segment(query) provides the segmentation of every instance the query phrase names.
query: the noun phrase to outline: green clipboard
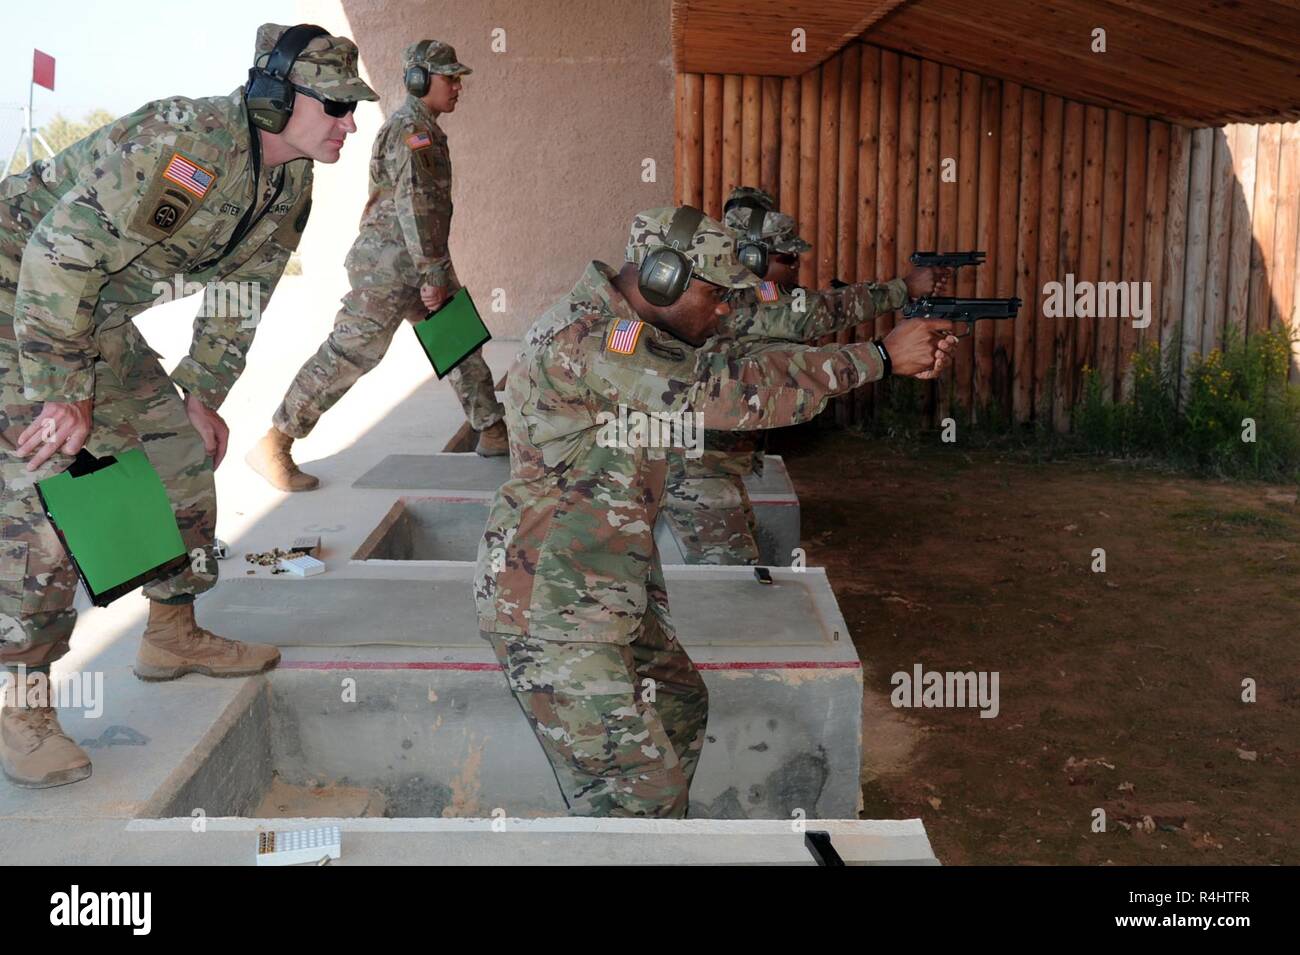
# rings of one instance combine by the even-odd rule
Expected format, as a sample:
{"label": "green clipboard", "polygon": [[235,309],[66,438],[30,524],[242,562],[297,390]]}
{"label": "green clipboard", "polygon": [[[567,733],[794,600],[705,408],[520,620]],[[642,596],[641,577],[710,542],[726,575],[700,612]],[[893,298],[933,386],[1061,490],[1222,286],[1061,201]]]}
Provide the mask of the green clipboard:
{"label": "green clipboard", "polygon": [[414,326],[417,337],[439,380],[440,380],[492,338],[481,318],[467,289],[461,288],[442,306]]}
{"label": "green clipboard", "polygon": [[94,604],[101,607],[155,579],[170,577],[188,566],[189,559],[164,486],[144,452],[137,447],[114,457],[97,458],[83,449],[66,471],[35,483],[45,513]]}

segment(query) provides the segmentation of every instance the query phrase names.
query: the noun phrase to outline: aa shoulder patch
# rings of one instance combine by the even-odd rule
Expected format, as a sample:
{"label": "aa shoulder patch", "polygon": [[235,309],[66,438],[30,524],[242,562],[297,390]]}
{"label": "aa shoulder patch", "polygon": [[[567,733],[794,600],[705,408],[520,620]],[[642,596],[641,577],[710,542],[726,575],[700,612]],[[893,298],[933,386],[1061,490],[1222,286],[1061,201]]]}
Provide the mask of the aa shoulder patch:
{"label": "aa shoulder patch", "polygon": [[770,281],[762,281],[756,288],[756,294],[759,300],[768,303],[776,301],[779,296],[779,290],[776,284]]}
{"label": "aa shoulder patch", "polygon": [[432,144],[432,138],[426,133],[415,133],[406,138],[407,145],[413,150],[418,150],[430,147]]}
{"label": "aa shoulder patch", "polygon": [[202,199],[211,187],[216,177],[214,172],[189,159],[178,152],[174,152],[163,172],[163,177],[178,185],[198,198]]}
{"label": "aa shoulder patch", "polygon": [[610,329],[606,344],[606,351],[618,354],[631,355],[635,353],[638,341],[644,326],[644,322],[625,319],[619,319]]}

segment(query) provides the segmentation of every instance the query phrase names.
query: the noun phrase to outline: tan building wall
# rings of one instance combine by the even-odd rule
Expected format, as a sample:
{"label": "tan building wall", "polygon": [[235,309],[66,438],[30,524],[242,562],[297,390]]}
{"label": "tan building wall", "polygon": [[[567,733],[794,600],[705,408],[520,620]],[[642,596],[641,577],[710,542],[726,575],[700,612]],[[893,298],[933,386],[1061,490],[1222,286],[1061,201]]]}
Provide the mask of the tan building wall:
{"label": "tan building wall", "polygon": [[[569,290],[589,259],[621,262],[630,217],[638,210],[671,203],[673,186],[673,78],[670,48],[670,0],[549,0],[460,2],[392,0],[298,0],[297,18],[353,38],[361,50],[363,74],[383,99],[357,109],[358,129],[335,166],[318,165],[313,212],[301,250],[304,271],[324,301],[348,288],[342,265],[365,201],[369,150],[382,119],[403,101],[401,54],[408,42],[430,37],[450,42],[474,73],[467,78],[457,111],[439,121],[448,135],[454,171],[451,251],[459,278],[470,290],[496,337],[519,338],[543,310]],[[645,159],[655,160],[656,182],[642,182]],[[492,313],[493,289],[504,290],[504,311]],[[504,30],[505,52],[493,52],[493,30]]]}

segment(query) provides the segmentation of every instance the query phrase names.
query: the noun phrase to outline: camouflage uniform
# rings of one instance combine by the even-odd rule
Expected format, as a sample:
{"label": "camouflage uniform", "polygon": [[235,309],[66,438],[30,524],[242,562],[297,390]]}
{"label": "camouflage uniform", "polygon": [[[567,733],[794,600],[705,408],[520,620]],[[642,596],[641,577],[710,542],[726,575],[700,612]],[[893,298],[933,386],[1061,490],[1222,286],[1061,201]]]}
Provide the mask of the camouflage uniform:
{"label": "camouflage uniform", "polygon": [[[760,429],[795,424],[815,417],[829,397],[881,376],[880,357],[869,344],[822,348],[739,340],[707,350],[692,348],[640,318],[611,283],[615,272],[593,261],[572,291],[533,325],[507,378],[506,420],[511,442],[511,477],[497,492],[478,553],[475,592],[481,630],[492,645],[575,814],[682,816],[703,740],[708,698],[703,681],[676,639],[653,531],[663,497],[669,458],[682,451],[614,445],[609,430],[620,409],[644,413],[702,412],[705,426],[724,429]],[[736,263],[732,236],[718,222],[705,218],[690,248],[697,277],[736,288],[758,281]],[[666,234],[673,209],[643,213],[634,220],[628,256],[635,263]]]}
{"label": "camouflage uniform", "polygon": [[[756,535],[757,523],[745,483],[748,474],[761,475],[766,439],[762,432],[731,432],[706,431],[703,455],[698,458],[676,458],[670,470],[663,508],[664,516],[674,530],[688,564],[758,564],[760,556]],[[785,292],[766,283],[728,316],[718,337],[732,340],[746,338],[806,343],[863,322],[882,312],[899,308],[906,300],[906,287],[900,279],[885,284],[863,283],[833,290]],[[761,233],[775,251],[798,254],[812,247],[797,235],[793,219],[776,211],[766,213]],[[740,236],[747,229],[749,208],[731,208],[724,223]],[[772,198],[763,192],[742,187],[734,190],[731,198]]]}
{"label": "camouflage uniform", "polygon": [[[436,118],[419,98],[410,95],[382,126],[373,145],[369,171],[369,195],[357,237],[345,261],[351,287],[336,318],[333,330],[314,356],[302,366],[273,417],[275,428],[296,439],[307,436],[321,417],[364,375],[379,363],[403,321],[421,321],[429,312],[418,294],[422,285],[460,289],[447,248],[453,205],[451,195],[452,170],[446,136]],[[490,370],[479,351],[463,361],[448,377],[473,429],[483,431],[504,417]],[[422,62],[431,73],[469,74],[449,45],[433,42]],[[419,43],[406,49],[406,64],[412,66]]]}
{"label": "camouflage uniform", "polygon": [[[98,455],[141,446],[166,486],[187,549],[202,548],[209,557],[197,567],[143,588],[152,600],[205,592],[217,583],[217,564],[211,553],[217,511],[212,467],[176,386],[217,410],[242,370],[255,323],[207,295],[195,321],[192,348],[169,377],[130,319],[157,302],[175,280],[248,282],[264,307],[306,225],[311,199],[312,163],[304,158],[254,176],[250,128],[241,88],[227,97],[159,99],[0,184],[0,432],[3,528],[0,532],[0,614],[10,620],[0,648],[0,663],[48,663],[65,654],[76,616],[72,606],[77,578],[39,504],[34,483],[65,470],[72,458],[58,453],[33,473],[11,451],[46,401],[73,402],[93,397],[93,430],[84,447]],[[340,99],[377,98],[356,76],[357,49],[348,39],[325,37],[314,39],[291,73],[292,81]],[[234,246],[226,249],[244,212],[255,201],[267,210]],[[258,52],[267,52],[283,27],[268,24],[258,35]]]}

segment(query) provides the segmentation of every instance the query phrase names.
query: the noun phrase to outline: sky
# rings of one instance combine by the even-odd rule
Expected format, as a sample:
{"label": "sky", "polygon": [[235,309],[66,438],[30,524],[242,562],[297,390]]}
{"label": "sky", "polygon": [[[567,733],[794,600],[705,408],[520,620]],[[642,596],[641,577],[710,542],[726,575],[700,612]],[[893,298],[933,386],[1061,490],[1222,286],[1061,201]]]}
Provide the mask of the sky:
{"label": "sky", "polygon": [[36,86],[34,100],[35,124],[38,128],[58,113],[76,121],[100,107],[119,117],[150,100],[170,95],[199,96],[225,95],[242,83],[251,64],[256,29],[262,22],[295,23],[294,0],[227,0],[219,5],[195,4],[182,0],[116,0],[38,0],[30,3],[6,3],[4,30],[0,32],[0,164],[7,159],[23,126],[22,108],[27,102],[34,47],[56,58],[55,92]]}

